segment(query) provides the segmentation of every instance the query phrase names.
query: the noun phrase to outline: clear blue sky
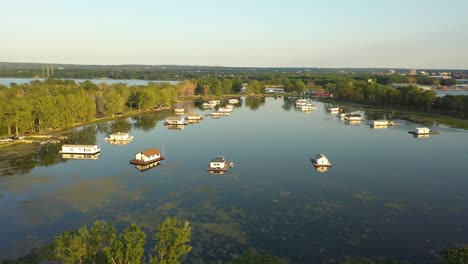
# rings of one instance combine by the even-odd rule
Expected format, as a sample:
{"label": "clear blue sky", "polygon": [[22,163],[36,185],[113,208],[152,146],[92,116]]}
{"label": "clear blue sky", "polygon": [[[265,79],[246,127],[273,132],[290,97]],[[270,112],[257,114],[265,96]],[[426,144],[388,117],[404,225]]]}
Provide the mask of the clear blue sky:
{"label": "clear blue sky", "polygon": [[154,0],[94,0],[67,1],[63,0],[0,0],[0,61],[90,64],[173,64],[196,65],[300,67],[362,67],[445,68],[468,69],[468,0],[462,0],[342,0],[269,0],[230,0],[201,0],[197,1],[181,0],[170,1]]}

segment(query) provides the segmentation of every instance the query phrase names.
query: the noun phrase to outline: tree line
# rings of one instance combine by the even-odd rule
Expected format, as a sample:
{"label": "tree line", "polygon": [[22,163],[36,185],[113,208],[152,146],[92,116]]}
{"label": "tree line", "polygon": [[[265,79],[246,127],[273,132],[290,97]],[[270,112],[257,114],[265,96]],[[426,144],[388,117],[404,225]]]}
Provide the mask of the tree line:
{"label": "tree line", "polygon": [[144,111],[163,106],[169,106],[179,98],[194,95],[196,87],[195,83],[187,81],[174,85],[167,83],[150,83],[144,86],[130,86],[120,83],[110,85],[105,83],[97,84],[87,81],[78,84],[72,80],[61,80],[49,79],[45,81],[33,81],[27,84],[18,85],[13,83],[10,88],[0,85],[0,134],[13,134],[18,135],[25,132],[37,132],[70,127],[92,121],[97,118],[108,117],[113,117],[118,114],[134,110]]}

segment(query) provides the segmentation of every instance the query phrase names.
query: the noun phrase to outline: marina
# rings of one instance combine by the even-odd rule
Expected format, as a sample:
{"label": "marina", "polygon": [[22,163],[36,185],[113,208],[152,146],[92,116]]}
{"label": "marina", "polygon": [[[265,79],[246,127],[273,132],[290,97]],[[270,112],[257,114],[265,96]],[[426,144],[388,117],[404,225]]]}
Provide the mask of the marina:
{"label": "marina", "polygon": [[[228,252],[242,252],[243,248],[255,245],[262,249],[277,252],[281,251],[295,263],[327,263],[329,257],[314,251],[303,257],[296,257],[311,249],[303,240],[312,236],[333,256],[341,256],[343,251],[354,252],[359,242],[359,256],[371,251],[380,256],[392,256],[426,264],[426,253],[442,245],[459,242],[451,236],[457,231],[461,238],[468,236],[467,212],[454,209],[463,208],[468,202],[464,197],[467,181],[465,175],[468,170],[466,132],[444,126],[419,125],[393,116],[396,127],[377,131],[363,125],[348,126],[334,115],[330,115],[324,103],[314,102],[317,108],[312,114],[304,114],[295,107],[294,100],[270,98],[264,101],[245,99],[246,105],[236,107],[231,117],[218,120],[206,119],[198,125],[186,127],[181,133],[162,125],[173,112],[158,112],[75,128],[65,141],[100,146],[100,156],[89,156],[73,154],[75,158],[62,158],[60,144],[39,145],[38,153],[4,162],[4,166],[19,166],[10,177],[0,178],[0,214],[4,215],[0,252],[4,256],[16,251],[15,240],[27,247],[29,238],[22,235],[23,230],[47,243],[64,230],[63,226],[77,226],[95,221],[97,215],[103,220],[124,219],[124,224],[135,222],[140,225],[158,222],[167,214],[183,219],[188,215],[201,234],[193,237],[193,244],[203,246],[192,251],[203,259],[200,263],[211,262],[204,253],[211,247],[216,258],[228,262],[232,259],[218,243],[234,245]],[[136,154],[158,145],[162,157],[162,143],[168,147],[165,161],[142,160],[130,166],[129,159],[137,159]],[[111,128],[134,136],[131,144],[116,147],[105,142]],[[220,153],[237,164],[234,168],[207,170],[213,158]],[[442,131],[440,136],[419,135],[420,140],[407,136],[416,126]],[[387,116],[374,114],[365,110],[349,107],[345,111],[378,120],[386,120]],[[333,166],[312,166],[312,155],[320,151]],[[211,111],[186,104],[186,112],[203,116]],[[451,149],[444,156],[444,167],[431,161],[440,159],[440,149]],[[406,242],[404,249],[396,250],[390,246]],[[397,166],[388,165],[389,155]],[[294,140],[287,139],[293,127]],[[415,241],[424,241],[422,249]],[[225,233],[230,227],[235,235]],[[410,219],[424,219],[416,223]],[[424,231],[441,230],[435,233]]]}

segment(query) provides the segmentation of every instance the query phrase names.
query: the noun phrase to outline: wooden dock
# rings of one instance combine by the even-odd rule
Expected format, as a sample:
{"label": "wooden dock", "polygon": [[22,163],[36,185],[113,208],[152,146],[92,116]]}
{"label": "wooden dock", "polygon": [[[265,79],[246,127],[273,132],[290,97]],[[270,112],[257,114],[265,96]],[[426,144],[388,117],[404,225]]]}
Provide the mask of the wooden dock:
{"label": "wooden dock", "polygon": [[225,161],[225,166],[222,168],[213,168],[209,167],[208,166],[207,171],[214,172],[227,172],[231,167],[232,169],[232,167],[234,163],[232,161],[228,160]]}
{"label": "wooden dock", "polygon": [[147,161],[146,162],[141,160],[134,159],[129,161],[130,164],[136,165],[145,166],[149,164],[154,163],[161,161],[165,159],[165,156],[161,156],[159,159],[155,159]]}

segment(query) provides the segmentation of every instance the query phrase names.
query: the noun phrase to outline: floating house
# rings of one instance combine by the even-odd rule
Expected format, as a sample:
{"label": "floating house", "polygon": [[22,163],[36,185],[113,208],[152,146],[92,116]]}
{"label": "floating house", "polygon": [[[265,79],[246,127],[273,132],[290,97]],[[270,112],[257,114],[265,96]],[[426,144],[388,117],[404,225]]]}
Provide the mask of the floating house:
{"label": "floating house", "polygon": [[[212,112],[207,115],[211,116],[213,118],[217,119],[225,115],[225,113],[219,112],[218,112],[214,111],[216,112]],[[229,114],[228,112],[227,114]]]}
{"label": "floating house", "polygon": [[239,99],[236,98],[232,98],[228,100],[228,103],[231,104],[238,104],[240,102]]}
{"label": "floating house", "polygon": [[174,116],[172,117],[167,117],[166,120],[166,125],[182,125],[186,124],[184,122],[184,117],[178,116]]}
{"label": "floating house", "polygon": [[202,104],[203,108],[214,108],[216,105],[217,104],[206,102]]}
{"label": "floating house", "polygon": [[329,107],[328,110],[329,112],[334,113],[341,111],[340,110],[340,108],[336,107]]}
{"label": "floating house", "polygon": [[325,155],[321,153],[317,153],[319,154],[314,155],[311,159],[312,162],[315,167],[331,167],[332,165],[331,163]]}
{"label": "floating house", "polygon": [[131,160],[130,161],[131,164],[138,165],[147,165],[151,163],[157,162],[165,159],[165,158],[158,149],[155,148],[151,148],[140,152],[135,155],[135,159]]}
{"label": "floating house", "polygon": [[435,133],[428,128],[426,127],[417,127],[415,128],[411,131],[409,133],[417,135],[427,135]]}
{"label": "floating house", "polygon": [[359,114],[348,114],[350,115],[346,115],[344,118],[345,120],[350,121],[362,121],[362,116]]}
{"label": "floating house", "polygon": [[298,99],[295,101],[296,107],[302,107],[302,106],[307,104],[308,102],[308,100],[306,99]]}
{"label": "floating house", "polygon": [[384,128],[390,126],[396,126],[396,123],[394,121],[384,120],[373,120],[372,122],[371,120],[370,126],[374,128]]}
{"label": "floating house", "polygon": [[226,172],[227,171],[234,166],[234,163],[231,161],[227,160],[226,161],[224,157],[220,156],[218,156],[210,161],[210,164],[207,170],[210,171],[222,171]]}
{"label": "floating house", "polygon": [[216,105],[219,105],[221,103],[220,100],[210,100],[208,103]]}
{"label": "floating house", "polygon": [[302,111],[313,110],[317,108],[312,104],[310,103],[305,103],[307,104],[304,104],[300,107]]}
{"label": "floating house", "polygon": [[184,108],[175,108],[175,113],[176,115],[180,115],[184,114],[185,111]]}
{"label": "floating house", "polygon": [[75,145],[65,144],[67,145],[63,145],[61,151],[58,153],[65,154],[86,154],[93,155],[101,152],[100,148],[96,145]]}
{"label": "floating house", "polygon": [[203,120],[203,117],[201,115],[192,113],[188,113],[186,119],[189,121],[198,121]]}
{"label": "floating house", "polygon": [[106,136],[105,141],[129,141],[133,140],[134,137],[129,135],[129,133],[116,132],[118,133],[110,134],[107,138]]}

